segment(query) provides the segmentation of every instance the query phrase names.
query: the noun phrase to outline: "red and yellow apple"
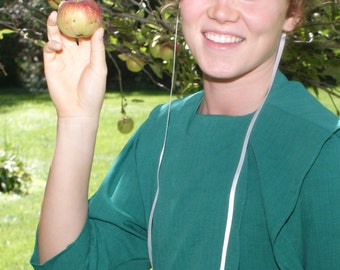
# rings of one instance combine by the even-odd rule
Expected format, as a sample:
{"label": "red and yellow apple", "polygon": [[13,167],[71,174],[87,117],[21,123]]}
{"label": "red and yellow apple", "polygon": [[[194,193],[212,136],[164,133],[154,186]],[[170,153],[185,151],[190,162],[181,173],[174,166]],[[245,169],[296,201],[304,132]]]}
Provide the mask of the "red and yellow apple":
{"label": "red and yellow apple", "polygon": [[95,1],[91,0],[69,0],[60,2],[58,9],[57,24],[61,32],[67,36],[75,38],[84,37],[90,37],[102,24],[102,14],[101,10],[99,6]]}

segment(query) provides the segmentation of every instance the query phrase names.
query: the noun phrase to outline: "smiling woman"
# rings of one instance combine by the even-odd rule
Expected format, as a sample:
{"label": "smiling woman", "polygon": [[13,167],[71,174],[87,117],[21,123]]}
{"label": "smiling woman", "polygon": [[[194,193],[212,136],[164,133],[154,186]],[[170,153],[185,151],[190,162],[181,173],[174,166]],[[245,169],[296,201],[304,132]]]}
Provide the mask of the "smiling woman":
{"label": "smiling woman", "polygon": [[[217,1],[213,3],[206,0],[191,1],[183,0],[180,4],[183,34],[194,56],[203,72],[205,93],[205,98],[201,108],[203,111],[218,114],[223,113],[240,115],[250,113],[256,109],[261,104],[271,82],[273,68],[282,32],[293,30],[300,18],[286,16],[289,7],[287,0],[282,0],[269,3],[263,0],[251,1]],[[228,95],[228,99],[222,99],[214,94],[220,95],[219,92]],[[253,85],[251,89],[246,85]],[[215,111],[208,110],[208,106]],[[211,104],[214,100],[219,102]]]}
{"label": "smiling woman", "polygon": [[285,42],[286,32],[292,31],[299,22],[304,2],[281,0],[181,0],[180,5],[180,19],[185,40],[203,73],[204,89],[196,94],[156,107],[145,122],[135,133],[115,161],[97,192],[88,202],[87,196],[96,137],[106,82],[105,48],[103,41],[103,29],[97,30],[92,37],[76,45],[60,33],[56,24],[56,13],[52,13],[47,22],[49,40],[44,48],[44,62],[49,91],[57,110],[58,126],[55,149],[45,192],[39,224],[37,242],[31,262],[36,269],[150,269],[159,270],[188,269],[302,269],[313,270],[337,269],[340,264],[340,208],[335,206],[340,204],[340,158],[340,132],[339,119],[316,101],[300,83],[288,80],[278,69]]}

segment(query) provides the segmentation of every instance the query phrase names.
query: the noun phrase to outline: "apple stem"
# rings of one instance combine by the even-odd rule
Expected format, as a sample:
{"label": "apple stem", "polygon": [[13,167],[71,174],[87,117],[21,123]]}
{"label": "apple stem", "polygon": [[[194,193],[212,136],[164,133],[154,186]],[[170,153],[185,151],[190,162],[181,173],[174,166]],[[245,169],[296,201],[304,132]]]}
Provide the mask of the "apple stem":
{"label": "apple stem", "polygon": [[79,40],[77,36],[75,39],[77,45],[79,46]]}

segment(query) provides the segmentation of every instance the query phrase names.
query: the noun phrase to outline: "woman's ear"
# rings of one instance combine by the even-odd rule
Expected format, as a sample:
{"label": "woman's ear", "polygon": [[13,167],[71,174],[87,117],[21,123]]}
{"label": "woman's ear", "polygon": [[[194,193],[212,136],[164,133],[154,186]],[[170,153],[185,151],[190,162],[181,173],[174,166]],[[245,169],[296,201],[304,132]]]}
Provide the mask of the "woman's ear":
{"label": "woman's ear", "polygon": [[301,17],[299,16],[290,16],[292,17],[287,17],[283,26],[283,28],[282,30],[286,32],[290,32],[294,30],[301,20]]}

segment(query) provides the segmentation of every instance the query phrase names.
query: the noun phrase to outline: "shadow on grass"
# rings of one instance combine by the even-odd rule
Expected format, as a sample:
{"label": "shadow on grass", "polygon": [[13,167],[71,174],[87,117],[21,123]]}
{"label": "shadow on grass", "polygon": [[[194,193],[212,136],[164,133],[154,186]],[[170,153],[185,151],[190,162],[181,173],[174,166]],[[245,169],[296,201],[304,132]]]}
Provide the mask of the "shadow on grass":
{"label": "shadow on grass", "polygon": [[[16,107],[28,102],[34,104],[39,104],[48,102],[52,102],[47,90],[44,92],[30,92],[24,89],[16,87],[2,88],[0,86],[0,114],[5,113]],[[162,96],[170,94],[168,90],[157,86],[156,85],[141,82],[137,83],[129,83],[123,90],[123,96],[127,98],[130,96],[139,95],[144,96],[144,97],[149,95],[156,96]],[[121,95],[118,85],[109,85],[106,92]],[[137,103],[141,103],[145,100],[136,98],[130,101]]]}
{"label": "shadow on grass", "polygon": [[5,89],[0,89],[0,113],[4,113],[10,110],[14,107],[17,106],[21,105],[22,103],[29,102],[37,104],[47,102],[51,100],[47,92],[35,93],[31,93],[18,88],[7,88]]}

